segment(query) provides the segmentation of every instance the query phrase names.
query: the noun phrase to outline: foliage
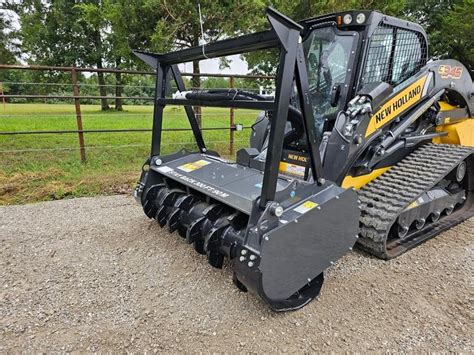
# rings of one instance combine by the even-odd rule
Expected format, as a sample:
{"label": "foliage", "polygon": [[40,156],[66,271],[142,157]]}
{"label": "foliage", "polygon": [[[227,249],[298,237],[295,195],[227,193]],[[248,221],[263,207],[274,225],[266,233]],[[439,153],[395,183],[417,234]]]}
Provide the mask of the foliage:
{"label": "foliage", "polygon": [[[207,43],[215,41],[226,36],[254,31],[263,14],[264,3],[260,0],[231,0],[225,1],[203,0],[199,1],[202,15],[202,35],[197,1],[193,0],[170,1],[162,0],[146,0],[149,11],[157,11],[157,20],[151,40],[153,50],[160,52],[164,52],[174,49],[180,49],[200,45],[200,39],[204,39]],[[200,73],[198,61],[193,61],[193,73]],[[200,87],[200,78],[196,76],[193,80],[193,87]],[[225,66],[225,62],[220,63]]]}
{"label": "foliage", "polygon": [[[274,0],[267,3],[294,20],[300,20],[321,15],[328,13],[332,13],[352,9],[359,9],[378,10],[388,15],[397,16],[403,16],[403,10],[405,7],[406,0],[311,0],[293,1],[289,0]],[[277,50],[266,50],[247,54],[243,56],[247,61],[252,74],[263,75],[275,75],[277,70],[278,54]],[[260,21],[260,30],[266,29],[269,24],[265,21]]]}
{"label": "foliage", "polygon": [[0,12],[0,63],[8,64],[12,64],[16,62],[16,49],[15,43],[12,41],[15,35],[15,32],[12,26],[11,20],[6,12]]}
{"label": "foliage", "polygon": [[474,0],[447,0],[443,1],[435,0],[421,0],[414,2],[409,2],[406,12],[411,19],[421,24],[427,32],[429,39],[430,49],[429,49],[431,56],[438,58],[452,58],[457,59],[463,63],[472,72],[474,69],[474,39],[473,35],[474,31]]}
{"label": "foliage", "polygon": [[[265,6],[272,6],[295,20],[353,8],[378,10],[386,14],[410,19],[423,25],[427,31],[430,42],[430,54],[437,58],[451,57],[461,61],[472,70],[474,58],[474,22],[467,19],[474,18],[474,0],[318,0],[228,0],[224,1],[204,0],[183,0],[179,1],[159,0],[85,0],[81,1],[63,0],[25,0],[21,2],[10,1],[8,7],[18,13],[22,27],[18,38],[22,41],[22,49],[30,63],[42,64],[132,68],[145,68],[144,64],[133,56],[132,50],[139,49],[160,52],[186,48],[198,45],[202,36],[197,3],[201,4],[204,38],[207,43],[220,39],[269,28],[264,13]],[[252,74],[276,74],[277,52],[267,50],[244,55]],[[8,19],[0,16],[0,53],[6,62],[13,62],[12,54],[6,43],[12,43],[12,35],[6,36],[3,29],[9,26]],[[127,79],[116,75],[115,80],[118,89]],[[193,81],[193,88],[201,85],[197,76]],[[104,86],[106,79],[99,74],[98,80]],[[195,62],[192,70],[199,73],[199,65]],[[222,68],[228,66],[229,62],[221,61]],[[218,85],[212,81],[207,81],[205,85]],[[116,96],[123,93],[116,90]],[[269,84],[263,81],[258,84]]]}
{"label": "foliage", "polygon": [[[422,0],[416,1],[408,0],[306,0],[298,2],[286,0],[275,0],[268,3],[294,19],[301,19],[349,9],[362,9],[377,10],[388,15],[408,19],[423,26],[428,35],[429,41],[429,56],[436,58],[451,58],[459,60],[472,72],[474,68],[474,22],[470,19],[474,18],[474,0]],[[273,51],[266,51],[245,55],[253,74],[276,74],[277,53]],[[261,22],[263,28],[267,26],[266,22]]]}
{"label": "foliage", "polygon": [[[148,10],[157,12],[155,30],[152,36],[152,45],[153,49],[161,52],[176,49],[197,46],[201,37],[201,29],[198,8],[198,1],[192,0],[173,1],[155,0],[147,0]],[[261,0],[232,0],[224,1],[202,0],[200,2],[203,24],[204,40],[209,43],[226,36],[255,30],[255,19],[262,17],[264,4]]]}
{"label": "foliage", "polygon": [[210,77],[212,78],[207,78],[203,80],[202,79],[201,87],[205,89],[213,89],[218,88],[220,89],[225,88],[229,88],[229,81],[227,78],[219,77]]}

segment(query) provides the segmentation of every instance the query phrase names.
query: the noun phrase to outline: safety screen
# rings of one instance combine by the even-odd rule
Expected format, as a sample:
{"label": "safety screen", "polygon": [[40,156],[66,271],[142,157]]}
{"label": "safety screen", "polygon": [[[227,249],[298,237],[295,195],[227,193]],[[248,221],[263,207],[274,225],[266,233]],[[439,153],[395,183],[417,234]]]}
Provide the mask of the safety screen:
{"label": "safety screen", "polygon": [[368,52],[360,83],[359,88],[367,84],[382,81],[390,84],[396,86],[412,76],[417,72],[426,64],[427,52],[427,48],[425,40],[421,33],[392,26],[380,23],[370,39]]}

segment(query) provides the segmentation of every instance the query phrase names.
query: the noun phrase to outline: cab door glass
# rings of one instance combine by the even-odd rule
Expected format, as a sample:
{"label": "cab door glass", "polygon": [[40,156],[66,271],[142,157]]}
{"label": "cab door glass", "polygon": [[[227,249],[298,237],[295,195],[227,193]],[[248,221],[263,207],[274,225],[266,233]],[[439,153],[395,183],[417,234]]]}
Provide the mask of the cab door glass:
{"label": "cab door glass", "polygon": [[339,84],[344,86],[348,72],[349,60],[354,41],[354,36],[342,35],[336,34],[334,26],[314,29],[303,44],[307,61],[308,78],[310,91],[311,103],[317,129],[320,133],[323,128],[324,120],[329,116],[337,112],[341,108],[331,106],[331,92],[333,87]]}

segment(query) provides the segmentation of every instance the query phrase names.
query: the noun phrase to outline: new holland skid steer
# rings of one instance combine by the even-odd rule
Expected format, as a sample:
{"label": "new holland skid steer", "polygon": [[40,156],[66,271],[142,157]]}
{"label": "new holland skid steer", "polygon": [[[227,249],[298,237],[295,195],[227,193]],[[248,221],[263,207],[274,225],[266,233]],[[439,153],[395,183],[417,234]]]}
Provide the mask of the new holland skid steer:
{"label": "new holland skid steer", "polygon": [[[226,256],[233,268],[234,282],[241,290],[255,292],[276,311],[299,309],[319,294],[323,281],[323,271],[356,245],[383,259],[393,258],[473,215],[474,185],[474,88],[468,69],[455,60],[428,61],[426,34],[419,25],[372,11],[348,11],[295,22],[270,8],[266,10],[270,30],[165,54],[156,54],[137,51],[136,55],[156,70],[156,92],[151,153],[145,164],[135,194],[145,213],[171,232],[175,231],[198,252],[206,255],[211,266],[222,267]],[[272,48],[276,47],[280,53],[274,94],[271,98],[240,90],[186,90],[178,67],[179,63]],[[221,158],[217,153],[207,149],[193,111],[192,106],[228,107],[263,110],[253,126],[249,146],[237,152],[235,162]],[[180,150],[170,155],[160,155],[163,112],[166,105],[183,105],[197,144],[197,151]],[[168,98],[170,80],[174,80],[180,93],[179,98]]]}

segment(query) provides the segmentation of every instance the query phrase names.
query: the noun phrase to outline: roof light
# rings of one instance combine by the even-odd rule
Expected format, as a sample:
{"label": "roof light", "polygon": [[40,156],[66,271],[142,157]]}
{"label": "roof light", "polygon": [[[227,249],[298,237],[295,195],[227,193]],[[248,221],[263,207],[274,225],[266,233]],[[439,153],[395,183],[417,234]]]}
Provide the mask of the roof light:
{"label": "roof light", "polygon": [[357,25],[358,24],[363,24],[365,22],[366,18],[365,14],[363,13],[359,13],[356,18]]}
{"label": "roof light", "polygon": [[344,24],[349,25],[352,21],[352,15],[350,14],[346,14],[345,16],[344,14],[343,20]]}

